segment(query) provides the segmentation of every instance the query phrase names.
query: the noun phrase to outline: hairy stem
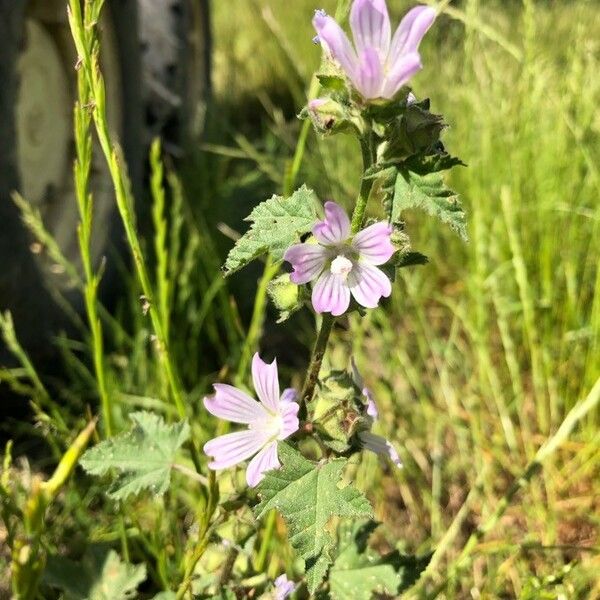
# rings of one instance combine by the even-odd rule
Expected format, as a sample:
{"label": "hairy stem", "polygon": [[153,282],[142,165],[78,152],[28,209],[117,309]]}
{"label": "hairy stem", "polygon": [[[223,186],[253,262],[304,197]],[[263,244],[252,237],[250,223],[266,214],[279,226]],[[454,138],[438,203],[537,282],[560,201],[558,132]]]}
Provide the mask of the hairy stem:
{"label": "hairy stem", "polygon": [[351,220],[351,228],[353,233],[357,233],[361,229],[371,190],[373,183],[373,179],[365,176],[367,171],[374,161],[373,154],[373,146],[372,133],[367,133],[360,141],[363,163],[363,176],[359,193]]}
{"label": "hairy stem", "polygon": [[327,346],[328,341],[336,318],[329,314],[324,314],[322,320],[321,326],[318,333],[312,353],[306,377],[301,394],[301,400],[306,406],[312,399],[316,385],[318,381],[318,377]]}

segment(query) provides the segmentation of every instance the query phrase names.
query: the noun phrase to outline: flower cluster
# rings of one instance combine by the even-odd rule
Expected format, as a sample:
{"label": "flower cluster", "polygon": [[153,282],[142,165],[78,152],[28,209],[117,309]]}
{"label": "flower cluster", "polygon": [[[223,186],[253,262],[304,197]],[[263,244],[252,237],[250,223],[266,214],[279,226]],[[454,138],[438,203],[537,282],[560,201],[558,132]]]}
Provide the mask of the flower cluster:
{"label": "flower cluster", "polygon": [[[422,39],[435,20],[436,12],[432,7],[418,6],[409,11],[392,37],[390,20],[385,0],[354,0],[350,14],[353,45],[337,22],[321,10],[316,11],[313,21],[317,34],[316,41],[321,44],[325,53],[346,75],[345,94],[339,103],[335,94],[309,102],[308,111],[320,132],[331,132],[339,121],[341,127],[350,114],[368,114],[369,103],[381,104],[396,98],[400,90],[423,66],[418,49]],[[310,285],[312,305],[316,313],[328,313],[333,317],[341,316],[355,305],[370,309],[377,307],[382,298],[390,297],[393,283],[382,268],[397,251],[392,241],[392,225],[386,220],[362,226],[362,212],[352,222],[344,209],[334,201],[324,203],[324,218],[313,225],[308,240],[290,245],[282,256],[291,266],[290,281],[301,296],[299,286]],[[267,365],[256,353],[252,362],[252,375],[258,402],[241,389],[225,384],[214,384],[214,396],[205,398],[204,405],[211,414],[231,422],[246,425],[245,429],[220,436],[207,442],[203,449],[212,459],[208,466],[212,469],[225,469],[251,459],[246,470],[247,484],[252,487],[260,483],[267,471],[280,468],[278,444],[298,431],[300,404],[293,389],[280,390],[276,360]],[[353,382],[350,387],[361,392],[364,400],[357,400],[358,412],[357,429],[348,434],[348,443],[374,452],[401,466],[398,453],[389,441],[371,432],[371,427],[378,418],[378,410],[372,395],[352,361]],[[293,589],[293,583],[283,575],[276,581],[275,594],[284,599]],[[415,103],[415,97],[405,89],[404,104],[397,104],[401,110]],[[372,125],[357,125],[353,131],[363,136]],[[321,357],[312,380],[317,381]],[[303,401],[312,399],[312,390]]]}

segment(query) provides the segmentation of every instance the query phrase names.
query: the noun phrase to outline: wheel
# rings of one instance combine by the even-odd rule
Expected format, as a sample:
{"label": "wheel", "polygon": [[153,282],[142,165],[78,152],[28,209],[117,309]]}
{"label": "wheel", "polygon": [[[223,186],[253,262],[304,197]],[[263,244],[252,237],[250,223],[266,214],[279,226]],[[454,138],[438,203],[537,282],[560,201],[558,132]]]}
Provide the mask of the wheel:
{"label": "wheel", "polygon": [[[20,223],[20,212],[10,198],[16,189],[40,214],[47,230],[56,240],[67,259],[78,266],[77,224],[79,220],[74,192],[72,169],[74,146],[72,127],[72,109],[76,93],[75,56],[63,0],[0,0],[0,78],[0,130],[3,142],[0,149],[0,217],[2,224],[0,255],[4,267],[0,275],[0,308],[12,310],[19,339],[29,349],[35,351],[49,348],[47,335],[68,326],[67,318],[54,300],[59,294],[67,298],[78,310],[83,307],[79,292],[61,269],[51,261],[44,248],[34,240]],[[108,3],[101,26],[102,64],[106,82],[110,126],[121,141],[134,185],[139,188],[144,150],[141,141],[143,107],[140,88],[141,64],[135,28],[137,16],[135,0],[120,0]],[[105,254],[111,241],[120,235],[115,212],[111,180],[102,154],[97,151],[92,165],[90,183],[94,194],[96,234],[92,242],[92,254],[96,263]]]}
{"label": "wheel", "polygon": [[[39,211],[47,228],[69,260],[78,265],[77,223],[78,217],[72,179],[73,147],[72,108],[76,93],[75,56],[65,11],[65,0],[0,0],[0,183],[0,309],[12,310],[19,338],[28,349],[38,352],[51,348],[47,336],[68,325],[64,312],[55,301],[57,291],[81,312],[83,305],[79,291],[21,224],[19,211],[10,198],[15,189]],[[144,166],[149,140],[155,135],[165,136],[167,146],[175,155],[201,130],[203,110],[210,87],[209,72],[210,39],[207,2],[203,0],[107,0],[101,24],[102,66],[106,83],[110,128],[120,138],[137,198],[141,197]],[[97,263],[113,245],[123,250],[123,236],[115,207],[112,185],[102,153],[97,147],[90,178],[96,210],[92,254]],[[114,281],[109,267],[103,279],[104,291],[109,293]]]}

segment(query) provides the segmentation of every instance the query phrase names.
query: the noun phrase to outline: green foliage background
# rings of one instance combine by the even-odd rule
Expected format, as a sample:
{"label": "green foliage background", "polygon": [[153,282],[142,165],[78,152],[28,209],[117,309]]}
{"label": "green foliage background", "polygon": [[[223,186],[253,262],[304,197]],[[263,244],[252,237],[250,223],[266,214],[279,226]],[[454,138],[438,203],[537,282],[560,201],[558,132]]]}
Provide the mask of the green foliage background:
{"label": "green foliage background", "polygon": [[[597,1],[452,1],[423,44],[424,71],[413,80],[415,95],[432,97],[432,111],[442,113],[449,125],[444,138],[449,152],[459,154],[469,167],[453,169],[448,182],[467,207],[469,245],[425,214],[406,213],[413,249],[429,255],[430,263],[401,271],[385,310],[352,317],[351,336],[342,327],[335,330],[330,366],[342,369],[351,350],[380,407],[380,430],[400,447],[404,470],[382,468],[366,454],[350,473],[373,503],[376,518],[386,523],[370,536],[371,544],[398,561],[401,553],[425,555],[438,548],[429,576],[434,583],[456,560],[469,535],[491,516],[512,482],[577,401],[587,396],[600,375],[600,112],[600,29]],[[168,183],[170,223],[156,246],[170,249],[158,262],[164,286],[160,309],[169,317],[170,351],[195,417],[189,434],[199,447],[218,427],[199,404],[216,377],[246,384],[249,350],[259,341],[265,358],[277,353],[285,381],[303,369],[314,329],[305,311],[295,314],[285,328],[273,324],[278,314],[270,309],[264,329],[246,330],[254,306],[265,307],[267,290],[255,285],[261,269],[223,279],[221,264],[233,242],[249,225],[241,221],[260,200],[287,191],[292,157],[301,126],[296,117],[306,99],[307,79],[318,64],[320,52],[311,42],[310,19],[315,8],[334,9],[333,0],[236,0],[214,2],[214,104],[208,107],[205,136],[193,156]],[[599,598],[600,444],[597,413],[590,415],[569,442],[548,460],[542,475],[515,497],[499,522],[480,540],[444,594],[449,598]],[[142,497],[126,517],[103,497],[107,489],[80,474],[49,509],[44,544],[49,553],[117,568],[135,587],[143,571],[123,564],[101,544],[117,546],[126,562],[149,565],[148,578],[157,587],[176,580],[184,556],[187,519],[203,513],[183,487],[183,472],[171,475],[174,494],[155,500],[151,511]],[[128,429],[131,410],[153,410],[173,422],[177,411],[163,401],[169,387],[156,363],[150,324],[140,305],[140,288],[124,270],[127,292],[114,319],[105,319],[108,393],[114,402],[115,433]],[[57,462],[77,422],[83,427],[89,406],[98,405],[90,355],[82,345],[60,337],[56,343],[70,377],[52,402],[43,382],[28,371],[1,374],[39,402],[55,419],[25,432],[51,449],[51,456],[17,464],[13,482],[25,499],[41,471]],[[320,195],[343,203],[355,196],[359,180],[359,152],[344,135],[322,141],[310,132],[298,179]],[[272,520],[273,541],[257,556],[271,578],[294,566],[281,521]],[[362,570],[368,555],[354,557],[352,531],[334,564],[334,594],[343,598],[346,571]],[[158,466],[149,483],[162,489],[169,473],[161,470],[188,433],[172,430],[165,452],[157,445]],[[385,590],[400,575],[383,562],[372,574]],[[226,539],[243,539],[250,514],[219,535]],[[208,571],[223,557],[210,546],[200,565]],[[409,7],[408,2],[389,0],[397,18]],[[241,486],[233,472],[224,484],[234,491]],[[128,467],[124,470],[137,486],[141,475]],[[59,409],[69,426],[55,427]],[[0,541],[0,565],[9,563]]]}

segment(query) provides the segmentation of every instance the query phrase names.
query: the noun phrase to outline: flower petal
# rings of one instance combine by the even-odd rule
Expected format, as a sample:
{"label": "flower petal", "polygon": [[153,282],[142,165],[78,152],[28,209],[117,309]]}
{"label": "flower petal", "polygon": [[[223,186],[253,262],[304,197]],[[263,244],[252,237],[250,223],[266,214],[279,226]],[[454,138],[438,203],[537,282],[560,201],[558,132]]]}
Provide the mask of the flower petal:
{"label": "flower petal", "polygon": [[255,353],[252,363],[252,374],[254,386],[259,399],[266,408],[273,413],[277,412],[280,394],[276,358],[269,364],[265,363],[260,357],[258,353]]}
{"label": "flower petal", "polygon": [[313,20],[313,24],[317,32],[320,41],[326,51],[337,61],[348,76],[353,79],[355,75],[358,61],[356,54],[347,36],[340,26],[332,17],[328,16],[322,11],[317,11]]}
{"label": "flower petal", "polygon": [[350,234],[350,220],[345,210],[339,205],[333,201],[329,201],[324,204],[325,215],[325,219],[315,225],[312,231],[314,235],[321,244],[328,245],[340,244],[347,240]]}
{"label": "flower petal", "polygon": [[280,412],[282,423],[281,430],[278,439],[283,440],[287,438],[299,429],[299,424],[298,413],[300,408],[298,402],[287,402],[280,406]]}
{"label": "flower petal", "polygon": [[376,421],[378,417],[378,410],[371,391],[368,387],[364,385],[364,381],[360,373],[353,356],[351,358],[351,365],[353,373],[353,379],[357,386],[365,397],[367,401],[366,414]]}
{"label": "flower petal", "polygon": [[353,238],[352,245],[359,253],[364,262],[374,265],[380,265],[386,263],[394,253],[395,249],[391,242],[391,236],[392,228],[387,222],[383,221],[369,226],[361,231]]}
{"label": "flower petal", "polygon": [[355,0],[352,6],[350,17],[350,23],[353,34],[355,46],[359,55],[367,48],[372,48],[377,51],[382,62],[386,60],[390,46],[391,34],[391,26],[387,6],[385,0]]}
{"label": "flower petal", "polygon": [[290,280],[296,284],[305,284],[315,279],[324,268],[327,255],[327,251],[323,246],[309,243],[303,243],[301,244],[296,244],[287,249],[284,256],[284,260],[290,262],[294,270],[290,275]]}
{"label": "flower petal", "polygon": [[320,313],[329,312],[334,316],[338,316],[344,313],[348,308],[350,301],[350,290],[344,278],[340,275],[335,275],[329,272],[324,272],[319,278],[313,289],[312,296],[312,303],[316,312]]}
{"label": "flower petal", "polygon": [[389,56],[389,67],[393,68],[402,55],[416,51],[418,48],[422,39],[435,20],[436,15],[436,11],[431,7],[421,5],[413,8],[408,12],[402,20],[397,29],[392,40]]}
{"label": "flower petal", "polygon": [[232,422],[248,424],[258,419],[264,418],[267,414],[263,405],[252,398],[242,391],[230,385],[224,384],[214,384],[215,393],[213,396],[204,398],[204,405],[209,412],[215,416]]}
{"label": "flower petal", "polygon": [[381,97],[384,78],[384,74],[381,59],[376,49],[367,46],[361,53],[359,66],[356,77],[354,82],[357,89],[365,99],[373,99]]}
{"label": "flower petal", "polygon": [[293,388],[286,388],[282,393],[280,399],[280,403],[295,402],[298,397],[298,392]]}
{"label": "flower petal", "polygon": [[254,488],[263,478],[265,473],[270,470],[277,469],[281,466],[277,454],[277,442],[273,441],[264,447],[249,463],[246,472],[246,479],[249,486]]}
{"label": "flower petal", "polygon": [[386,98],[393,98],[400,88],[408,82],[416,73],[422,69],[422,64],[420,56],[418,52],[412,52],[401,57],[397,60],[393,67],[388,73],[383,85],[382,96]]}
{"label": "flower petal", "polygon": [[401,468],[403,466],[397,451],[389,441],[382,437],[374,434],[368,431],[361,431],[358,435],[361,442],[364,448],[373,452],[384,458],[389,458],[397,467]]}
{"label": "flower petal", "polygon": [[261,430],[252,430],[248,429],[223,435],[208,441],[204,446],[204,451],[207,455],[211,456],[214,460],[208,464],[209,468],[215,470],[227,468],[235,465],[247,459],[253,455],[265,445],[269,438],[269,433]]}
{"label": "flower petal", "polygon": [[367,308],[375,308],[378,304],[381,297],[388,297],[391,293],[391,283],[388,277],[379,269],[372,265],[364,263],[357,263],[355,267],[348,276],[348,283],[352,295],[359,304]]}
{"label": "flower petal", "polygon": [[287,575],[283,574],[278,577],[274,580],[275,590],[275,600],[286,600],[294,591],[297,585],[292,581],[288,580]]}

